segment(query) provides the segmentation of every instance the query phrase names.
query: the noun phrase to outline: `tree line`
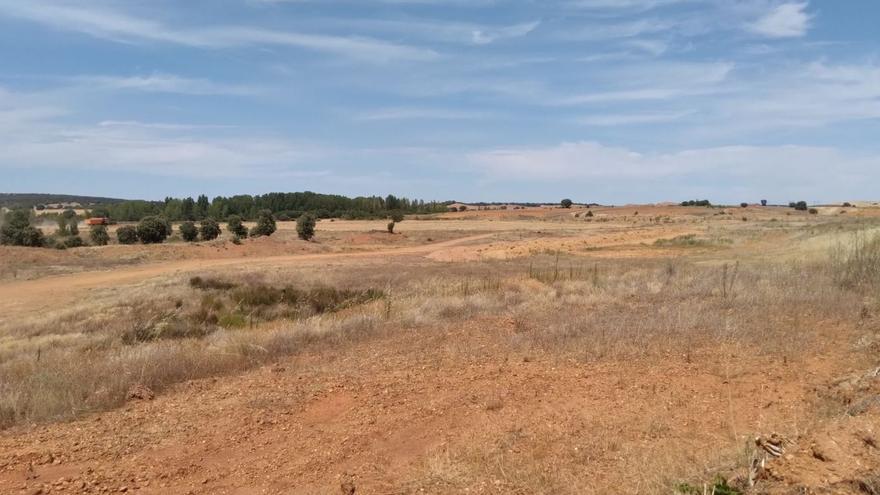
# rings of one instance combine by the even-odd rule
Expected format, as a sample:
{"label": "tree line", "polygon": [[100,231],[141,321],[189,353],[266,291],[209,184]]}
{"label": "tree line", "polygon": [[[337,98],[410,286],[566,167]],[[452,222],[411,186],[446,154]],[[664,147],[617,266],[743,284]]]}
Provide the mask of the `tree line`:
{"label": "tree line", "polygon": [[160,216],[171,221],[197,221],[209,218],[225,219],[235,214],[245,220],[256,220],[262,211],[268,210],[280,221],[295,220],[305,213],[310,213],[318,218],[367,219],[387,218],[393,211],[409,214],[420,214],[446,212],[451,202],[429,202],[390,195],[383,198],[378,196],[349,198],[345,196],[307,192],[271,193],[260,195],[237,195],[229,197],[217,196],[210,200],[206,195],[200,195],[196,198],[167,198],[163,201],[126,201],[97,207],[90,211],[92,216],[106,217],[118,221],[138,221],[151,216]]}

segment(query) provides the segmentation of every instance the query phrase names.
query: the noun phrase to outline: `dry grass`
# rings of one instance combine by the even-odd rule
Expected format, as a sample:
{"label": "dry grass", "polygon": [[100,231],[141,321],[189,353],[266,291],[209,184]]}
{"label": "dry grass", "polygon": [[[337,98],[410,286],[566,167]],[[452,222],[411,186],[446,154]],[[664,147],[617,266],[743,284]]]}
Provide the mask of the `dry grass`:
{"label": "dry grass", "polygon": [[[859,313],[863,300],[840,284],[828,264],[752,264],[733,269],[725,265],[697,265],[683,260],[604,262],[574,268],[576,260],[556,255],[509,262],[468,264],[434,273],[416,266],[390,275],[341,270],[323,276],[343,289],[300,289],[263,276],[233,274],[226,278],[204,277],[186,281],[166,282],[165,297],[145,297],[137,302],[121,304],[96,314],[88,308],[79,308],[44,321],[16,326],[0,344],[0,382],[3,388],[0,416],[6,425],[60,418],[119,405],[130,387],[137,384],[159,391],[183,380],[236,371],[298,351],[302,346],[372,334],[380,320],[387,328],[415,328],[455,323],[483,315],[506,315],[514,321],[514,332],[507,338],[512,349],[572,356],[585,361],[654,356],[677,356],[687,359],[699,349],[724,345],[794,360],[816,339],[816,328],[803,322],[843,320]],[[383,295],[383,290],[350,288],[354,280],[384,288],[387,300],[370,303]],[[361,305],[357,311],[341,311]]]}
{"label": "dry grass", "polygon": [[[90,302],[26,321],[0,324],[0,427],[66,418],[123,404],[132,386],[145,386],[158,393],[186,380],[234,373],[309,349],[341,347],[391,331],[438,329],[489,316],[511,322],[508,328],[491,328],[511,353],[584,363],[644,360],[710,361],[709,372],[725,377],[735,372],[735,357],[749,354],[795,363],[821,351],[828,329],[860,321],[880,309],[876,289],[880,274],[880,238],[828,224],[800,229],[789,226],[787,249],[798,255],[778,259],[744,256],[740,263],[731,258],[746,251],[749,242],[762,242],[760,226],[739,230],[730,250],[688,250],[688,246],[727,245],[728,233],[673,239],[662,246],[679,249],[684,254],[662,259],[590,259],[558,252],[505,261],[441,264],[411,258],[397,264],[304,268],[291,272],[251,273],[244,269],[192,278],[174,277],[123,290],[118,294],[94,294],[102,303],[98,312]],[[575,446],[567,431],[591,431],[584,424],[568,428],[550,425],[528,431],[512,429],[505,438],[487,438],[483,445],[463,451],[440,450],[424,462],[422,477],[411,481],[409,488],[434,493],[460,492],[473,486],[486,493],[592,493],[578,482],[600,457],[629,458],[631,478],[621,493],[666,493],[682,479],[711,478],[720,466],[736,465],[745,459],[739,445],[725,445],[710,462],[675,453],[662,457],[648,457],[605,436],[580,435]],[[513,406],[501,395],[488,398],[482,406],[486,412],[502,414]],[[832,252],[815,246],[838,245]],[[322,286],[303,282],[320,279]]]}

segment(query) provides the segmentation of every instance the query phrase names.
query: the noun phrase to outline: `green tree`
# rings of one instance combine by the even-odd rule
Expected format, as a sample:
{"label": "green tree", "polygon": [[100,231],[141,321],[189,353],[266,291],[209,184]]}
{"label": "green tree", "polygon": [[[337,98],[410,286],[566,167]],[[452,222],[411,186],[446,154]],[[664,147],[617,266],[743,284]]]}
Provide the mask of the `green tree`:
{"label": "green tree", "polygon": [[123,226],[118,228],[116,232],[118,242],[121,244],[128,245],[134,244],[138,242],[138,236],[137,229],[133,226]]}
{"label": "green tree", "polygon": [[404,221],[404,216],[403,212],[402,212],[398,210],[392,212],[390,216],[391,220],[395,223],[399,223]]}
{"label": "green tree", "polygon": [[90,233],[90,238],[93,244],[97,246],[104,246],[109,243],[110,237],[107,230],[105,226],[101,225],[91,226]]}
{"label": "green tree", "polygon": [[14,210],[9,212],[5,216],[5,221],[0,229],[0,244],[5,245],[33,247],[42,247],[46,244],[42,231],[32,226],[30,222],[30,212],[27,210]]}
{"label": "green tree", "polygon": [[68,221],[63,215],[59,215],[56,219],[56,224],[57,222],[58,227],[55,234],[60,237],[65,237],[71,234],[68,228]]}
{"label": "green tree", "polygon": [[196,204],[192,197],[186,197],[181,202],[181,219],[191,221],[195,219]]}
{"label": "green tree", "polygon": [[199,234],[199,230],[192,221],[187,221],[182,223],[179,227],[179,231],[183,240],[187,242],[195,242],[198,238]]}
{"label": "green tree", "polygon": [[204,219],[200,224],[200,229],[199,229],[202,240],[206,241],[210,241],[216,239],[221,233],[221,229],[219,225],[215,220],[211,219]]}
{"label": "green tree", "polygon": [[141,220],[137,226],[137,238],[144,244],[155,244],[164,242],[171,233],[168,222],[164,218],[153,216],[149,216]]}
{"label": "green tree", "polygon": [[256,225],[250,232],[251,237],[266,236],[271,236],[277,229],[275,220],[270,209],[260,210]]}
{"label": "green tree", "polygon": [[248,233],[247,228],[243,225],[242,218],[238,215],[232,215],[228,217],[227,230],[235,236],[235,237],[240,238],[246,237]]}
{"label": "green tree", "polygon": [[203,194],[198,196],[196,203],[195,214],[197,219],[201,220],[206,218],[208,216],[208,212],[210,205],[209,198]]}
{"label": "green tree", "polygon": [[305,213],[297,219],[296,228],[299,239],[308,240],[313,238],[315,234],[316,221],[314,216],[309,213]]}
{"label": "green tree", "polygon": [[574,202],[570,199],[565,199],[561,200],[560,204],[562,208],[566,208],[567,209],[572,207],[573,203]]}

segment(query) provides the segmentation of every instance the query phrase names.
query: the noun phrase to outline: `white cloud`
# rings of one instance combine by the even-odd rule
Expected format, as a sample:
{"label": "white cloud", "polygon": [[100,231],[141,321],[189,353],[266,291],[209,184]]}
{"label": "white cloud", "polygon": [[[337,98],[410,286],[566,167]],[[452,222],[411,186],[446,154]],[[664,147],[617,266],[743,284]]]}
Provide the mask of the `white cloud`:
{"label": "white cloud", "polygon": [[812,16],[805,11],[808,5],[805,1],[795,3],[786,3],[779,5],[750,25],[750,29],[754,32],[772,38],[782,38],[799,37],[804,36],[810,27]]}
{"label": "white cloud", "polygon": [[95,89],[125,90],[161,93],[172,93],[194,95],[237,95],[242,96],[258,94],[258,89],[250,87],[216,83],[209,80],[186,78],[170,74],[154,74],[147,76],[137,76],[127,77],[92,75],[86,76],[79,76],[72,79],[74,83]]}
{"label": "white cloud", "polygon": [[667,200],[676,198],[675,194],[701,187],[705,195],[723,195],[725,200],[735,200],[731,191],[747,191],[757,194],[772,194],[779,200],[796,197],[833,199],[846,198],[869,189],[853,187],[855,183],[871,183],[880,167],[880,155],[841,151],[835,148],[810,146],[732,146],[687,150],[670,153],[641,153],[618,147],[609,147],[593,142],[573,142],[542,148],[512,148],[483,151],[470,154],[467,161],[492,182],[540,182],[564,184],[568,188],[592,184],[601,181],[602,189],[622,197],[633,197],[651,190],[650,197]]}
{"label": "white cloud", "polygon": [[494,42],[500,39],[514,38],[524,36],[535,30],[540,25],[539,21],[524,23],[511,26],[496,28],[490,28],[482,27],[471,30],[472,41],[476,44],[486,44]]}
{"label": "white cloud", "polygon": [[366,121],[407,120],[469,120],[486,118],[490,115],[484,112],[467,111],[439,108],[419,108],[399,107],[397,108],[389,108],[371,111],[362,113],[355,116],[355,120]]}
{"label": "white cloud", "polygon": [[209,171],[213,177],[248,177],[274,171],[313,171],[307,167],[328,153],[321,147],[273,137],[243,135],[239,133],[222,132],[225,128],[214,126],[209,127],[180,124],[104,121],[96,125],[59,123],[56,117],[68,115],[67,109],[42,103],[38,95],[14,93],[0,89],[0,169],[19,168],[123,171],[172,176],[199,177]]}
{"label": "white cloud", "polygon": [[604,127],[652,124],[673,122],[695,114],[694,110],[670,112],[632,113],[614,113],[590,115],[576,119],[576,122],[583,125]]}
{"label": "white cloud", "polygon": [[252,45],[286,45],[344,56],[365,61],[384,62],[402,59],[407,60],[426,60],[438,57],[435,51],[368,38],[311,34],[241,26],[223,26],[208,28],[174,28],[159,22],[112,11],[95,8],[73,7],[54,2],[31,3],[12,0],[0,0],[0,16],[20,18],[61,30],[78,32],[98,38],[121,42],[135,42],[140,41],[163,42],[202,48],[219,48]]}

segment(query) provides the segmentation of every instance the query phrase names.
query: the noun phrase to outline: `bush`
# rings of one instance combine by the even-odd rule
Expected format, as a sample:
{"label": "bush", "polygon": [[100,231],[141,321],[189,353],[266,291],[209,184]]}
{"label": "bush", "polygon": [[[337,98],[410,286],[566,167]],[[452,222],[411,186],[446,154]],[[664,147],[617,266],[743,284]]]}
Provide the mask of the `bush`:
{"label": "bush", "polygon": [[78,236],[69,236],[63,240],[61,244],[66,248],[76,248],[86,246],[82,238]]}
{"label": "bush", "polygon": [[570,199],[565,199],[561,200],[560,204],[562,208],[566,208],[567,209],[572,207],[573,203],[574,202]]}
{"label": "bush", "polygon": [[387,230],[389,234],[394,234],[395,222],[392,221],[387,224]]}
{"label": "bush", "polygon": [[137,229],[133,226],[123,226],[118,228],[116,233],[118,242],[121,244],[128,245],[134,244],[138,242],[138,238]]}
{"label": "bush", "polygon": [[221,233],[221,229],[219,225],[215,220],[211,219],[205,219],[200,223],[199,232],[203,241],[210,241],[218,238]]}
{"label": "bush", "polygon": [[9,245],[31,247],[43,247],[45,244],[45,239],[41,230],[35,228],[30,225],[30,213],[25,210],[14,210],[7,213],[5,217],[5,221],[0,229],[0,244]]}
{"label": "bush", "polygon": [[227,290],[236,287],[234,283],[214,278],[203,278],[199,276],[190,278],[189,283],[192,288],[204,290]]}
{"label": "bush", "polygon": [[798,211],[806,211],[808,210],[808,206],[806,202],[804,201],[800,201],[796,203],[795,202],[793,208]]}
{"label": "bush", "polygon": [[303,240],[309,240],[313,238],[315,234],[315,230],[316,222],[315,217],[308,213],[302,215],[297,219],[296,228],[298,237]]}
{"label": "bush", "polygon": [[239,238],[246,237],[248,233],[247,228],[243,225],[242,218],[237,215],[230,215],[227,220],[227,230],[235,237]]}
{"label": "bush", "polygon": [[256,225],[250,232],[250,237],[270,236],[277,230],[276,223],[271,210],[261,210]]}
{"label": "bush", "polygon": [[395,211],[391,213],[390,217],[392,221],[392,222],[397,223],[404,221],[404,216],[402,212],[400,211]]}
{"label": "bush", "polygon": [[137,238],[144,244],[152,244],[164,242],[171,233],[170,227],[168,223],[164,218],[153,216],[149,216],[141,220],[137,226]]}
{"label": "bush", "polygon": [[97,246],[104,246],[108,244],[110,240],[110,237],[105,226],[101,225],[96,225],[91,228],[90,233],[90,238],[93,244]]}
{"label": "bush", "polygon": [[748,203],[744,202],[743,202],[739,205],[743,208],[747,208],[748,207]]}
{"label": "bush", "polygon": [[592,218],[594,215],[592,211],[591,210],[587,210],[589,211],[585,214],[585,218],[586,217]]}
{"label": "bush", "polygon": [[199,231],[195,225],[192,221],[187,221],[182,223],[179,227],[179,231],[183,240],[187,242],[194,242],[198,239]]}
{"label": "bush", "polygon": [[79,234],[78,223],[78,219],[74,217],[74,218],[69,221],[69,226],[68,231],[71,236],[78,236]]}
{"label": "bush", "polygon": [[808,210],[809,214],[813,215],[817,215],[819,212],[818,210],[814,208],[811,208]]}

